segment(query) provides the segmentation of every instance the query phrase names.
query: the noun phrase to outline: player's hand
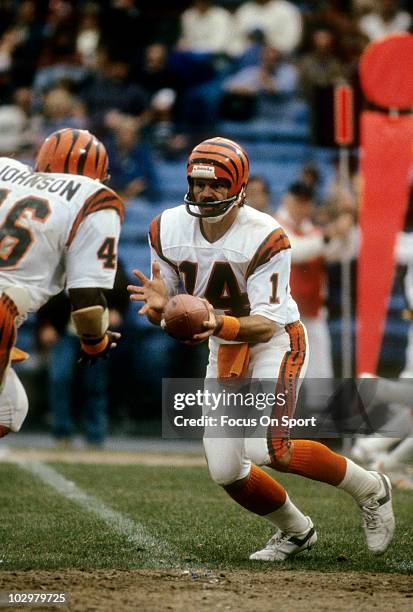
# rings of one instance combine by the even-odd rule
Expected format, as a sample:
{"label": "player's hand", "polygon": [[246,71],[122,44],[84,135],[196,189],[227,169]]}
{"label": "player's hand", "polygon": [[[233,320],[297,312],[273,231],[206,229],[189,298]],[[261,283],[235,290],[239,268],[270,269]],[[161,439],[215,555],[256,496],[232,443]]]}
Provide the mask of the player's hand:
{"label": "player's hand", "polygon": [[148,314],[150,310],[157,312],[161,314],[168,300],[168,293],[160,271],[160,266],[158,262],[154,262],[152,266],[152,279],[147,278],[140,270],[133,270],[133,273],[142,284],[142,286],[128,285],[127,289],[131,295],[130,296],[131,301],[141,301],[145,302],[138,312],[142,315]]}
{"label": "player's hand", "polygon": [[203,325],[206,331],[201,333],[195,334],[191,340],[184,342],[185,344],[192,345],[198,344],[203,342],[209,338],[215,331],[217,327],[217,319],[213,307],[206,299],[202,299],[206,306],[209,312],[209,320],[203,323]]}
{"label": "player's hand", "polygon": [[[77,363],[84,365],[93,365],[100,359],[107,359],[111,350],[115,349],[120,338],[121,338],[121,334],[117,332],[113,332],[108,330],[100,342],[93,344],[82,341],[81,346],[80,356]],[[97,352],[92,352],[99,347],[99,344],[103,342],[106,337],[107,340],[101,350],[97,350]]]}

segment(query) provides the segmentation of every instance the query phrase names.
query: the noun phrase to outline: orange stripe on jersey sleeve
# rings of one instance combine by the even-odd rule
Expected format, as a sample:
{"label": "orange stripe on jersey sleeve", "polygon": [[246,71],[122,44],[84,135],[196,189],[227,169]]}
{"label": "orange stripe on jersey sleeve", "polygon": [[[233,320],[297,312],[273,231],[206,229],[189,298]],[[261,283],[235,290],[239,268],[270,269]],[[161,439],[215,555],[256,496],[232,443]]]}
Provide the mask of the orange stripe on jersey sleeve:
{"label": "orange stripe on jersey sleeve", "polygon": [[160,228],[161,214],[160,214],[152,220],[150,224],[149,231],[150,244],[154,249],[159,256],[162,257],[162,251],[160,237]]}
{"label": "orange stripe on jersey sleeve", "polygon": [[79,211],[74,221],[65,246],[70,246],[82,221],[89,215],[102,210],[115,210],[118,214],[122,224],[124,219],[124,204],[117,194],[108,188],[102,188],[90,196],[84,203],[82,207]]}
{"label": "orange stripe on jersey sleeve", "polygon": [[169,265],[178,273],[179,271],[178,266],[168,259],[164,254],[162,249],[161,240],[161,221],[162,213],[161,213],[151,221],[149,229],[149,235],[150,243],[153,248],[156,252],[159,257]]}
{"label": "orange stripe on jersey sleeve", "polygon": [[268,262],[281,251],[291,248],[290,241],[282,228],[278,228],[269,234],[260,245],[250,262],[246,274],[246,280],[253,274],[258,267]]}

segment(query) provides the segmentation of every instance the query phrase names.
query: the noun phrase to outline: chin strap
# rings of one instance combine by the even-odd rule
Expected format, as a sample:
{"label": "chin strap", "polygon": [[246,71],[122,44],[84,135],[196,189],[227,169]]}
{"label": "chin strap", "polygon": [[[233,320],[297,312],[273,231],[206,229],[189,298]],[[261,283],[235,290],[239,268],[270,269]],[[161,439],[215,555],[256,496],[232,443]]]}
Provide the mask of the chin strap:
{"label": "chin strap", "polygon": [[[243,204],[246,198],[245,188],[244,186],[236,196],[233,196],[224,200],[219,200],[208,202],[196,202],[190,198],[192,198],[191,192],[189,191],[184,198],[184,202],[186,206],[186,209],[189,214],[198,218],[211,219],[225,216],[235,205],[239,206]],[[207,207],[212,206],[222,208],[222,209],[209,214],[197,213],[190,209],[191,207],[195,207],[202,211],[202,207]]]}

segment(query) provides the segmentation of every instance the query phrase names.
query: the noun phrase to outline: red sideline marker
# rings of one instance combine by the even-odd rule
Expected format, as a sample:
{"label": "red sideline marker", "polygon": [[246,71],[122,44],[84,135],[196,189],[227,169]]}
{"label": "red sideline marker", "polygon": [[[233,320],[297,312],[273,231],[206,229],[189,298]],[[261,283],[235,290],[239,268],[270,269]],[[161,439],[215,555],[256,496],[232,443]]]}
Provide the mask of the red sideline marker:
{"label": "red sideline marker", "polygon": [[354,135],[353,132],[353,91],[351,85],[339,85],[335,87],[334,109],[335,125],[335,140],[337,144],[342,146],[349,145],[353,142]]}

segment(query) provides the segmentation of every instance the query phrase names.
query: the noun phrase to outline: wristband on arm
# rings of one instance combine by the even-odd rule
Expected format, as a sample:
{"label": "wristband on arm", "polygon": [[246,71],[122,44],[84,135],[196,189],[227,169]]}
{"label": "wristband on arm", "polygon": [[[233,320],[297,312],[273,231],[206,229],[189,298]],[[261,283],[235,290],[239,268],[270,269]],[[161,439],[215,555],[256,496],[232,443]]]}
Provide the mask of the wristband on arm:
{"label": "wristband on arm", "polygon": [[93,356],[97,355],[105,351],[109,343],[109,337],[107,333],[102,338],[94,341],[90,340],[86,341],[83,338],[81,341],[81,347],[82,351],[88,355]]}
{"label": "wristband on arm", "polygon": [[230,341],[234,341],[239,333],[240,327],[240,322],[238,318],[231,316],[224,315],[223,322],[221,327],[218,333],[216,334],[219,338]]}

